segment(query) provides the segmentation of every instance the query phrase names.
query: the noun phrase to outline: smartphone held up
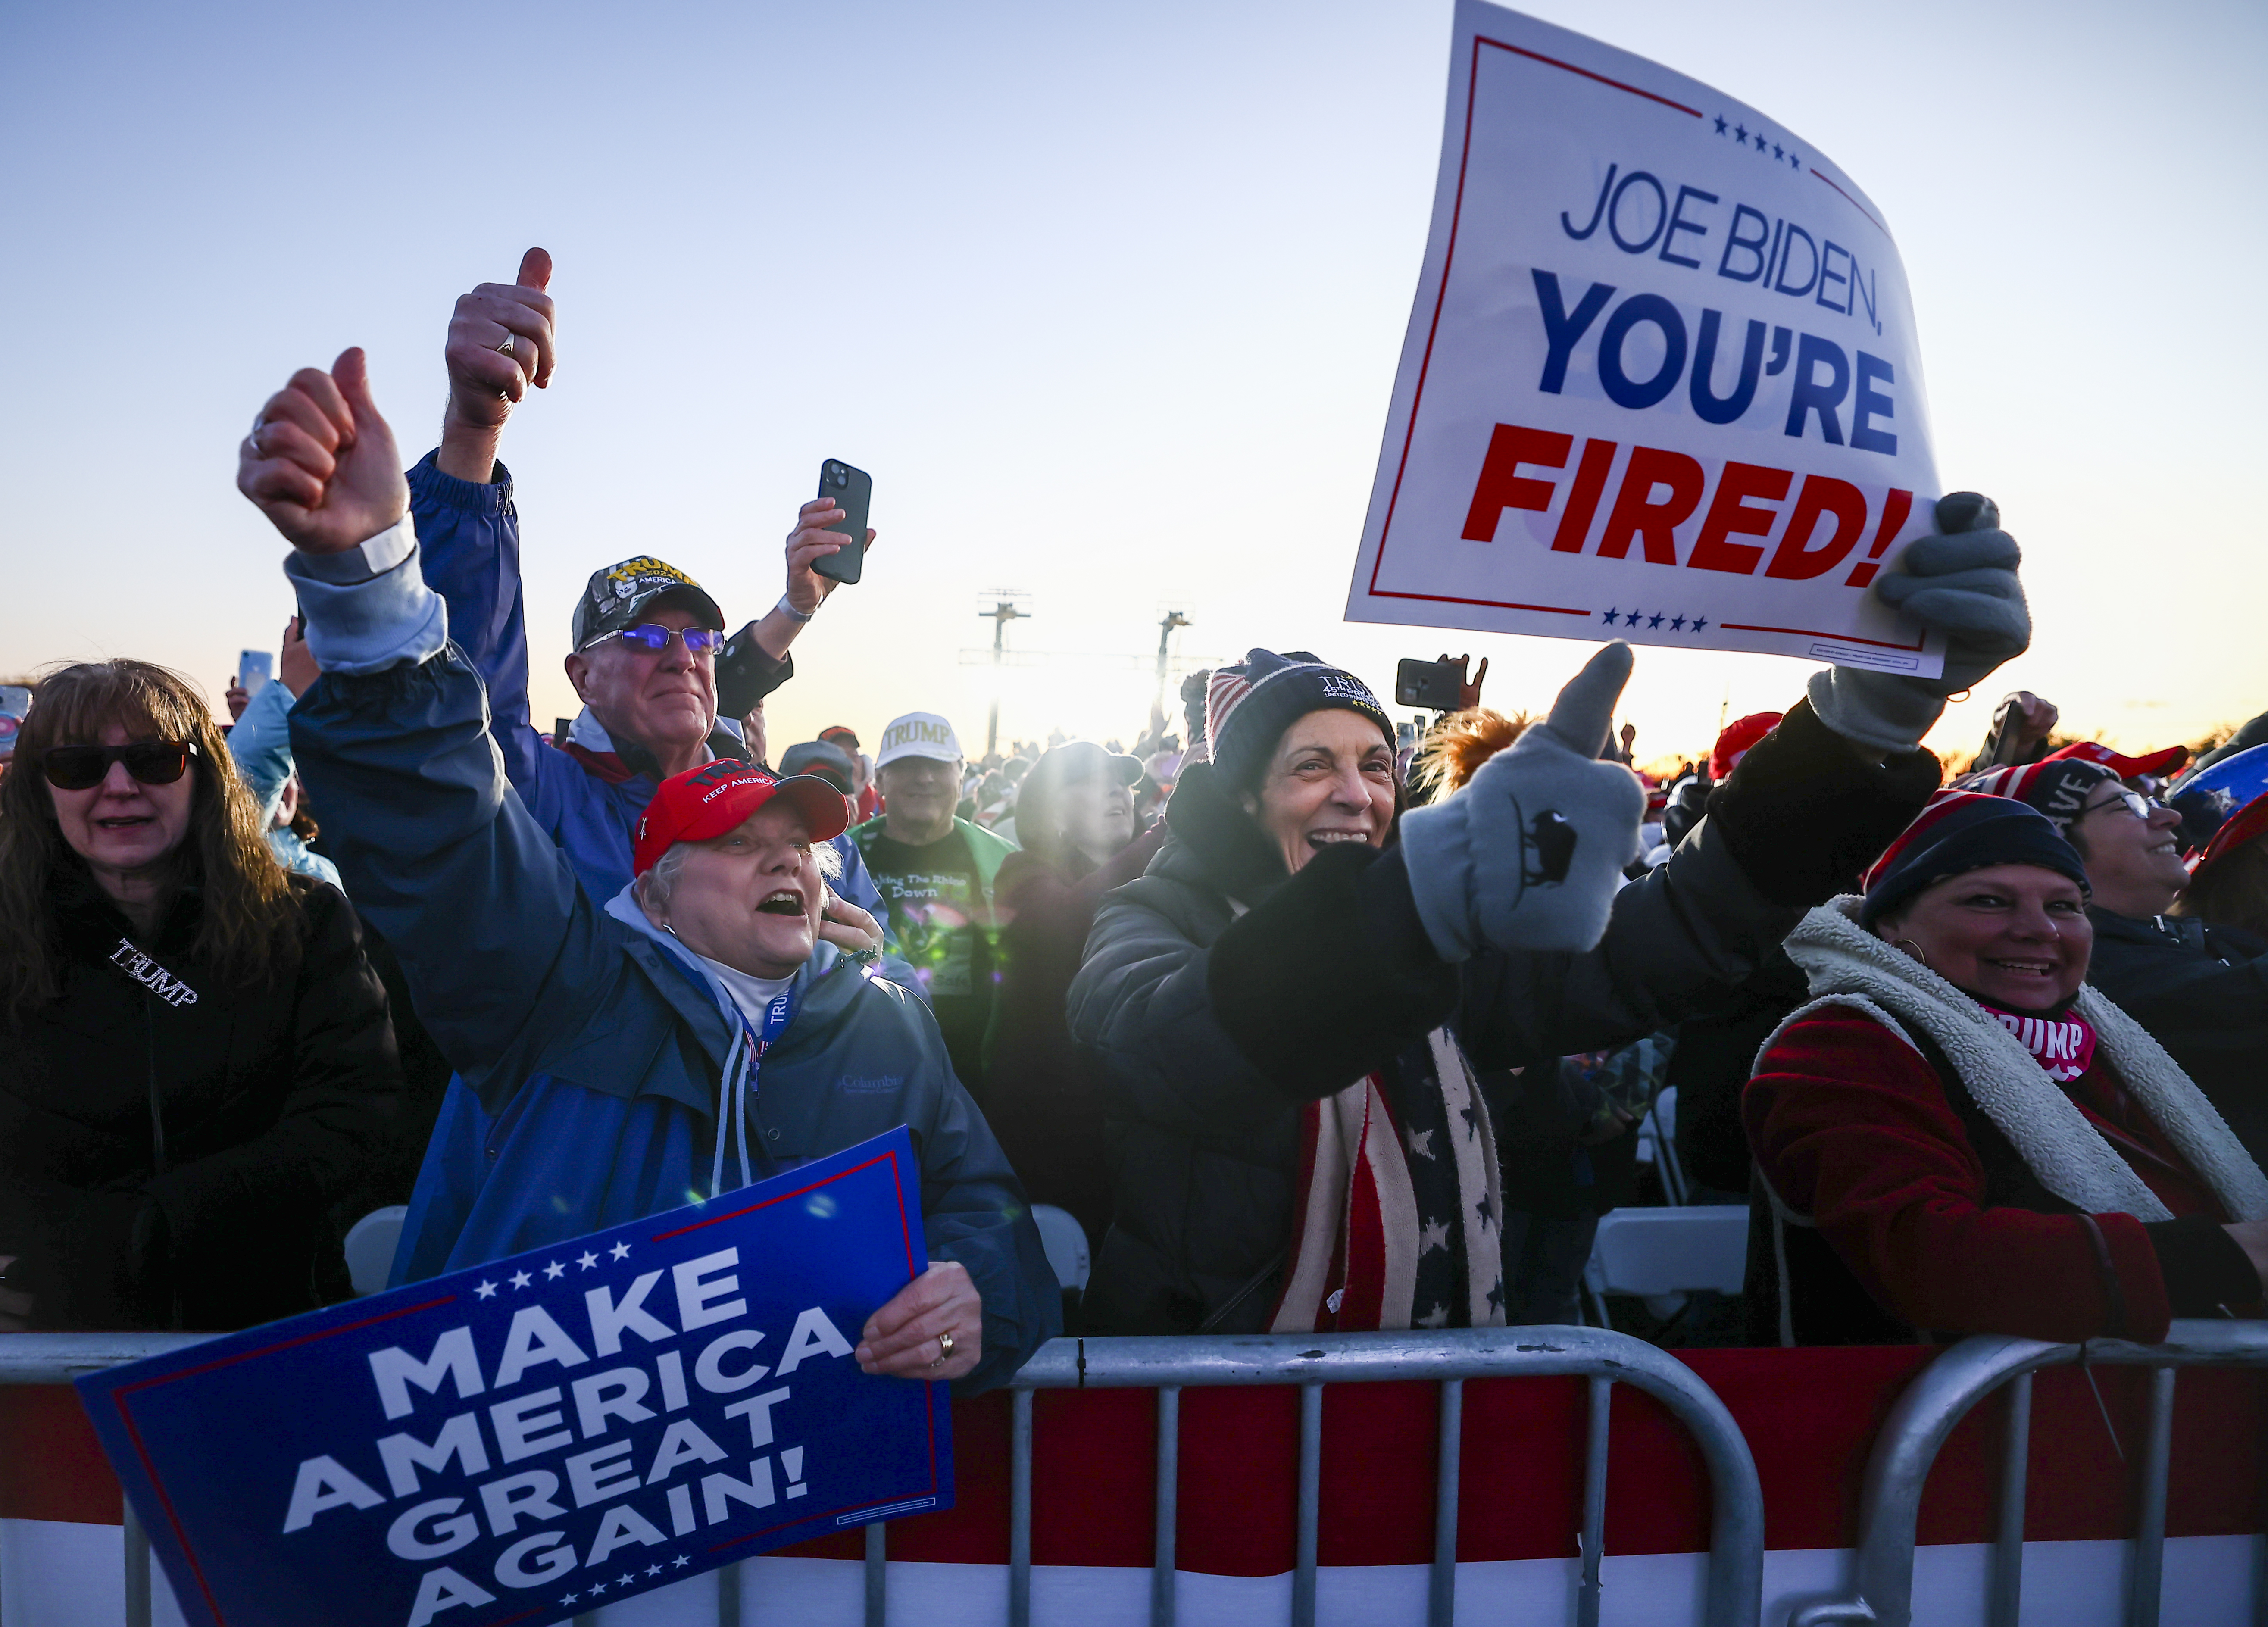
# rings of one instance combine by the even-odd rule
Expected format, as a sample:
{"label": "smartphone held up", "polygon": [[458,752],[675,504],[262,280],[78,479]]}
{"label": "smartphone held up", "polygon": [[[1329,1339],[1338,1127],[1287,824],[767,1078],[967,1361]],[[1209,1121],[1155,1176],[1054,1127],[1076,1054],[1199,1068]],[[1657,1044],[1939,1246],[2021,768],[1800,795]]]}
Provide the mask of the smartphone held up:
{"label": "smartphone held up", "polygon": [[843,519],[827,528],[843,534],[851,541],[831,554],[814,561],[810,569],[841,584],[857,583],[861,580],[872,493],[871,475],[838,460],[829,458],[822,462],[818,496],[830,500],[845,513]]}

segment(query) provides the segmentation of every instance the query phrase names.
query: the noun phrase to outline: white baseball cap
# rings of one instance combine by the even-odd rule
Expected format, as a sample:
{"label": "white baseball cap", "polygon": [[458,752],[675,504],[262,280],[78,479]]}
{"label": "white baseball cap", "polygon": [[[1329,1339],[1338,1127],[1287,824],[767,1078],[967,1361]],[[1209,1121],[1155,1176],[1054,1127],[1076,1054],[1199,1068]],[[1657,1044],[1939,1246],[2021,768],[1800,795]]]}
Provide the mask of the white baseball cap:
{"label": "white baseball cap", "polygon": [[965,755],[953,727],[946,718],[935,714],[915,712],[894,719],[882,733],[875,762],[877,769],[903,757],[920,757],[949,762],[962,760]]}

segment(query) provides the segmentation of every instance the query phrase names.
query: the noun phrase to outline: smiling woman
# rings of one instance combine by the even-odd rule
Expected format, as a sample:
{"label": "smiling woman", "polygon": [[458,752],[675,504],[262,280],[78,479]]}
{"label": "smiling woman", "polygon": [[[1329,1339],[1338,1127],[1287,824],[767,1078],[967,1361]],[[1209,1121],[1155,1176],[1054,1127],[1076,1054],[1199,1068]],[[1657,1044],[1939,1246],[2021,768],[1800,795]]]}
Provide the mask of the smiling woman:
{"label": "smiling woman", "polygon": [[2268,1182],[2191,1080],[2135,1021],[2085,982],[2093,942],[2086,866],[2048,818],[2022,801],[1959,791],[1936,800],[1867,873],[1866,894],[1814,909],[1786,946],[1814,994],[1764,1045],[1742,1106],[1766,1196],[1753,1233],[1771,1245],[1751,1259],[1751,1339],[1787,1344],[1874,1343],[1987,1331],[2061,1341],[2102,1336],[2161,1339],[2169,1317],[2251,1308],[2268,1283]]}
{"label": "smiling woman", "polygon": [[339,1240],[327,1212],[376,1170],[401,1081],[385,995],[363,956],[355,914],[335,887],[282,872],[261,838],[259,814],[202,703],[180,676],[144,662],[119,660],[70,666],[46,679],[0,792],[0,1258],[16,1257],[0,1299],[0,1327],[232,1329],[313,1307],[349,1290]]}

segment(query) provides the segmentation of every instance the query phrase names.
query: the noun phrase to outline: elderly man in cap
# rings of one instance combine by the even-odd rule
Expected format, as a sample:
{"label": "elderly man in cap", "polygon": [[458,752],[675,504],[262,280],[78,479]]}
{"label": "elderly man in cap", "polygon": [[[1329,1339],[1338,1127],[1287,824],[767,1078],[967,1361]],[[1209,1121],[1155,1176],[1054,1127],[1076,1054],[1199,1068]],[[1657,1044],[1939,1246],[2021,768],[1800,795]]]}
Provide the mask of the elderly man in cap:
{"label": "elderly man in cap", "polygon": [[735,1188],[905,1123],[918,1146],[929,1267],[867,1319],[854,1355],[869,1373],[998,1383],[1060,1326],[1060,1300],[1021,1190],[980,1113],[952,1074],[934,1020],[902,988],[861,974],[868,935],[828,921],[825,876],[850,810],[837,790],[809,776],[782,779],[725,756],[663,778],[639,814],[627,859],[633,879],[608,897],[580,884],[504,777],[480,678],[448,637],[441,602],[426,584],[391,433],[370,397],[360,350],[349,350],[331,373],[303,369],[262,414],[299,425],[304,436],[243,483],[295,549],[287,563],[323,675],[293,712],[292,733],[303,774],[322,805],[342,872],[398,952],[420,1010],[478,1105],[445,1110],[405,1226],[405,1274],[418,1277],[558,1241]]}
{"label": "elderly man in cap", "polygon": [[[541,249],[528,250],[514,284],[483,283],[458,299],[445,350],[450,387],[439,445],[408,473],[425,578],[448,607],[447,631],[486,684],[498,745],[512,786],[595,896],[610,896],[630,880],[630,830],[660,779],[720,757],[749,757],[734,725],[794,674],[788,647],[836,585],[810,567],[849,541],[827,527],[844,518],[828,499],[804,504],[786,545],[786,593],[765,615],[726,637],[727,619],[711,594],[680,568],[642,553],[593,572],[574,608],[566,672],[584,704],[561,750],[552,750],[529,721],[527,650],[512,477],[496,455],[509,414],[531,387],[548,388],[556,361],[550,257]],[[841,843],[844,868],[833,885],[851,904],[878,913],[880,902],[850,844]]]}
{"label": "elderly man in cap", "polygon": [[887,906],[890,928],[903,956],[915,968],[942,1029],[957,1073],[974,1088],[981,1088],[983,1045],[995,1005],[998,924],[993,903],[997,876],[1014,846],[983,827],[955,816],[965,760],[957,735],[946,718],[917,711],[892,720],[880,739],[876,773],[886,811],[850,832]]}

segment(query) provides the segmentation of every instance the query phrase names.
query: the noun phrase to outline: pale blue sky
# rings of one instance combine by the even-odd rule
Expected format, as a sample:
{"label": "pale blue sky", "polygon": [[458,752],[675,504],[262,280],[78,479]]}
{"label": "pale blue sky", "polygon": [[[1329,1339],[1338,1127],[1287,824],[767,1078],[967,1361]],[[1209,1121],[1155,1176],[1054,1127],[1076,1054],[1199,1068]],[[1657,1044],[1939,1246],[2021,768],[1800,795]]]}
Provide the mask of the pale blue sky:
{"label": "pale blue sky", "polygon": [[[1441,124],[1448,5],[1212,4],[1123,10],[1035,5],[16,5],[0,16],[0,669],[108,652],[164,659],[217,688],[242,644],[270,644],[290,608],[273,534],[232,489],[234,441],[290,369],[363,342],[408,456],[429,445],[444,389],[438,348],[453,295],[542,242],[556,257],[562,365],[507,438],[526,534],[539,720],[571,704],[558,666],[571,599],[589,570],[638,550],[661,553],[751,615],[777,595],[779,541],[828,454],[873,471],[881,545],[798,647],[800,677],[775,702],[774,744],[917,708],[946,711],[973,741],[984,728],[979,591],[1003,584],[1029,590],[1028,649],[1133,652],[1152,646],[1161,603],[1188,606],[1193,652],[1307,645],[1388,686],[1396,655],[1438,653],[1442,634],[1344,625],[1340,614],[1425,229]],[[2143,746],[2268,707],[2261,467],[2260,162],[2268,153],[2268,11],[2240,4],[1910,4],[1896,8],[1734,8],[1609,0],[1528,8],[1722,87],[1835,158],[1886,210],[1913,286],[1944,477],[1994,493],[2026,547],[2038,640],[2007,676],[2061,700],[2072,724]],[[1792,700],[1800,663],[1644,650],[1627,702],[1644,755],[1705,747],[1718,718]],[[1016,676],[1003,732],[1132,733],[1147,696],[1142,677],[1084,665]],[[1585,653],[1576,644],[1453,634],[1449,647],[1496,658],[1487,698],[1507,708],[1542,703]],[[1999,684],[1952,714],[1936,743],[1973,740]]]}

